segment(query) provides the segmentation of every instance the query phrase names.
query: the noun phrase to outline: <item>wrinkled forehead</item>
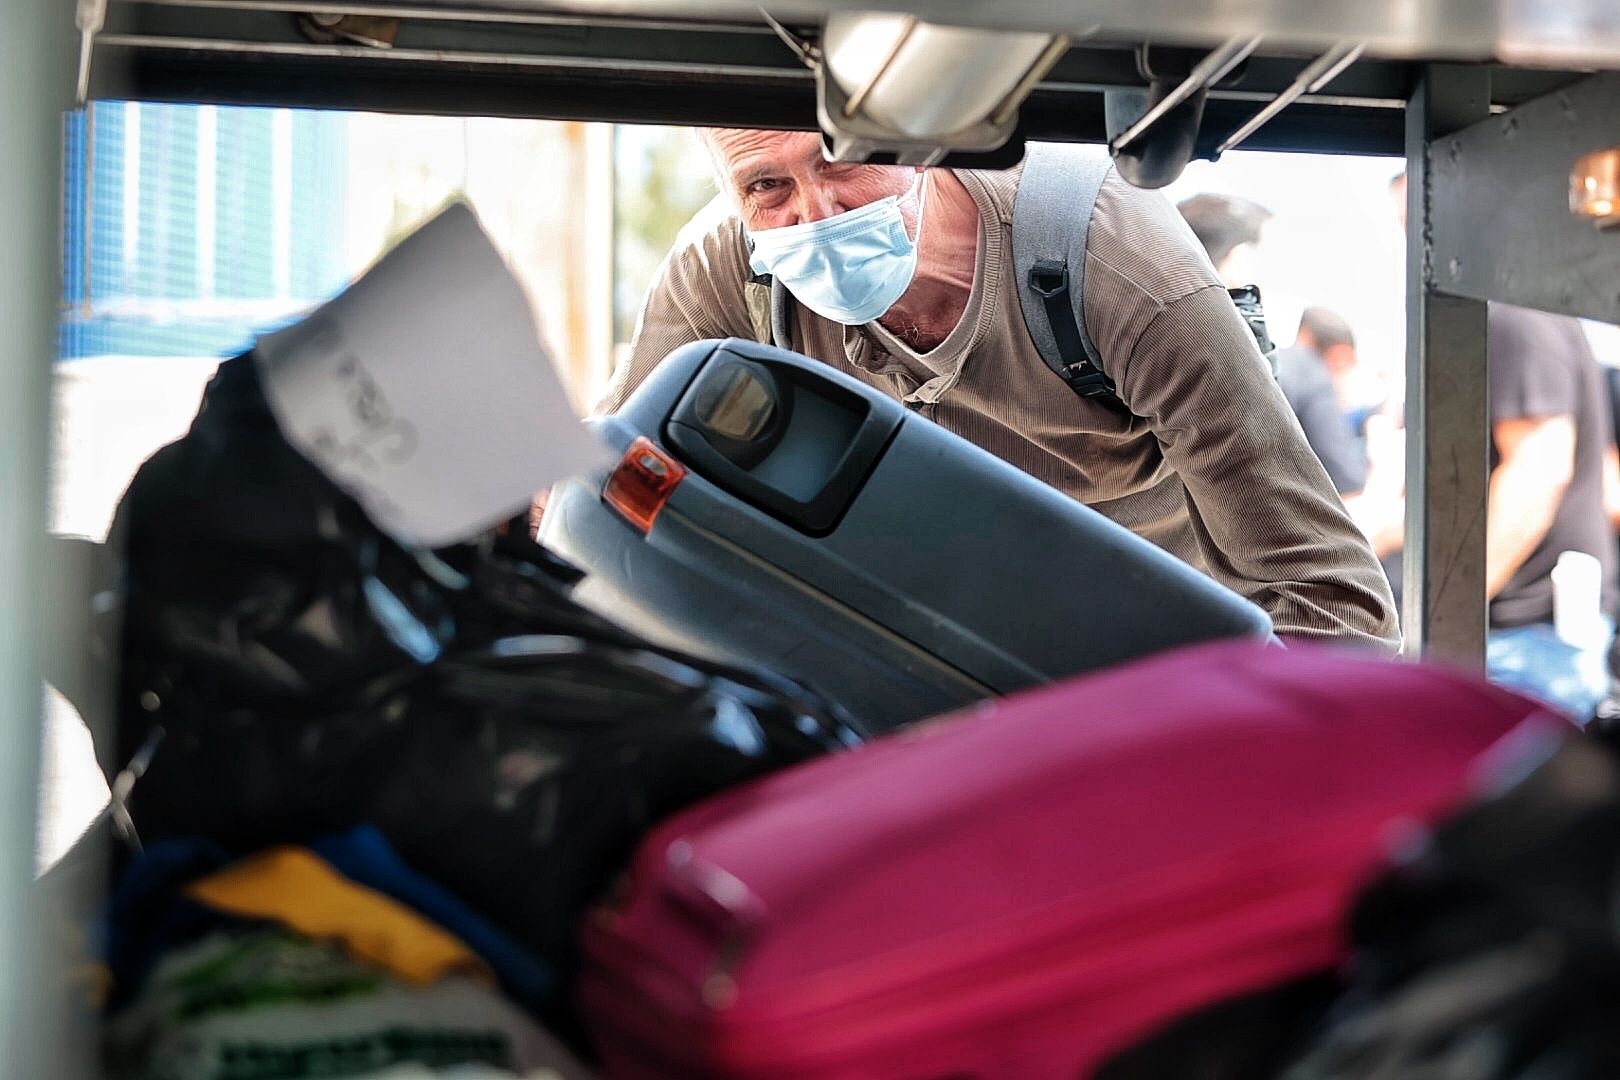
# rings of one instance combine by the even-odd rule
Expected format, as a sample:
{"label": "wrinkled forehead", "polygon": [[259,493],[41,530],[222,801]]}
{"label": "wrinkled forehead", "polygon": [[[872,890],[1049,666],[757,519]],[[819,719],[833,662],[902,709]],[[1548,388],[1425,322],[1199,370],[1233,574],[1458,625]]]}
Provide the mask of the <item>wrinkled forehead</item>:
{"label": "wrinkled forehead", "polygon": [[786,169],[819,162],[821,158],[821,138],[814,132],[727,128],[708,128],[699,130],[717,172],[727,179],[733,179],[743,169],[756,170],[760,168]]}
{"label": "wrinkled forehead", "polygon": [[914,178],[915,168],[906,166],[833,164],[824,159],[822,136],[816,132],[726,128],[703,128],[696,131],[709,153],[712,165],[722,190],[743,191],[754,181],[765,177],[802,176],[832,170],[845,177],[857,175],[882,182],[908,183]]}

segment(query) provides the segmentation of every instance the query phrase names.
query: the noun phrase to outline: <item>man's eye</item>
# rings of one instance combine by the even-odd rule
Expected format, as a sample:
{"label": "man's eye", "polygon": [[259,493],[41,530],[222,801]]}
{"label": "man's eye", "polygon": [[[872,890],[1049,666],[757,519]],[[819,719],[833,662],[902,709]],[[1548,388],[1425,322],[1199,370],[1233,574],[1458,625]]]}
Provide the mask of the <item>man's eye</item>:
{"label": "man's eye", "polygon": [[765,178],[752,182],[747,189],[750,194],[763,194],[775,190],[781,186],[781,181],[774,178]]}

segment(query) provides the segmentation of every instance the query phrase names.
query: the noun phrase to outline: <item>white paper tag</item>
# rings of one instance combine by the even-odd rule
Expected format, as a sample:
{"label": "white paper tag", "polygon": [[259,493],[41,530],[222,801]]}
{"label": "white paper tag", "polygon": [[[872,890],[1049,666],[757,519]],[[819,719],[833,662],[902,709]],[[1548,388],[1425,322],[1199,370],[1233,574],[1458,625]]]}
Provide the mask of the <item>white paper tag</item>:
{"label": "white paper tag", "polygon": [[466,539],[526,507],[534,492],[563,477],[607,465],[610,450],[576,418],[541,342],[521,288],[465,203],[450,206],[397,246],[349,288],[299,323],[260,339],[255,349],[266,397],[288,440],[361,503],[376,524],[408,544],[436,547]]}

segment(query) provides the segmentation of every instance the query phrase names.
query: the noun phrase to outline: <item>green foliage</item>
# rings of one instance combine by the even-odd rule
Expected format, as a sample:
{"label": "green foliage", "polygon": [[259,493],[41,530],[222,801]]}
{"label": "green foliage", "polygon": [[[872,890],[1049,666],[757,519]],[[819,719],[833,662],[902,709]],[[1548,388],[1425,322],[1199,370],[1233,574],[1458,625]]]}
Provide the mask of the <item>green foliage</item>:
{"label": "green foliage", "polygon": [[615,134],[615,340],[628,342],[648,284],[681,228],[715,193],[706,155],[687,128],[619,127]]}

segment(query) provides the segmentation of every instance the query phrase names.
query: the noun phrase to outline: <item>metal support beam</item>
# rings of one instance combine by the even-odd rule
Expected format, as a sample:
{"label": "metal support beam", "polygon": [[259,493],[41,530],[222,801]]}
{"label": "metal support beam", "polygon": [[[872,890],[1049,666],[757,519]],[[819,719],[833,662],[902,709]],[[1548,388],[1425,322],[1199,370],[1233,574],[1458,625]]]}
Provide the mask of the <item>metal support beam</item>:
{"label": "metal support beam", "polygon": [[1603,231],[1569,213],[1569,173],[1577,159],[1591,152],[1620,147],[1620,73],[1599,74],[1439,140],[1434,149],[1435,182],[1448,196],[1434,207],[1433,240],[1434,286],[1447,294],[1492,300],[1612,322],[1620,322],[1620,230]]}
{"label": "metal support beam", "polygon": [[1407,491],[1403,620],[1407,653],[1483,667],[1486,626],[1485,555],[1488,467],[1488,425],[1486,359],[1486,307],[1484,302],[1442,295],[1435,290],[1432,224],[1439,207],[1456,196],[1440,183],[1434,164],[1436,141],[1489,116],[1490,76],[1487,68],[1431,64],[1425,68],[1407,110],[1408,327],[1406,397]]}
{"label": "metal support beam", "polygon": [[72,90],[74,6],[57,0],[8,0],[0,12],[0,210],[0,234],[7,238],[0,259],[0,452],[0,838],[0,1039],[0,1058],[8,1075],[38,1077],[59,1076],[51,1004],[60,985],[42,968],[43,950],[31,888],[39,795],[38,780],[43,697],[39,671],[51,368],[55,347],[61,159],[61,112]]}

